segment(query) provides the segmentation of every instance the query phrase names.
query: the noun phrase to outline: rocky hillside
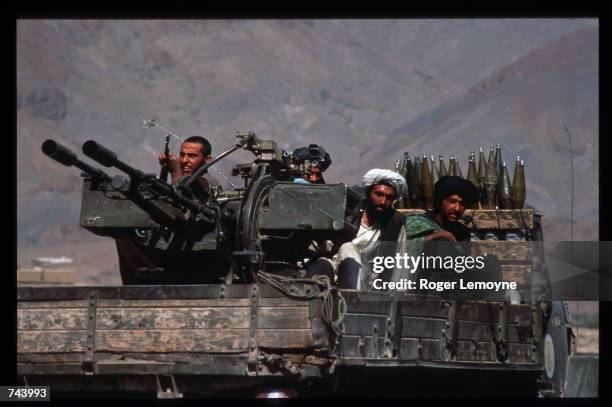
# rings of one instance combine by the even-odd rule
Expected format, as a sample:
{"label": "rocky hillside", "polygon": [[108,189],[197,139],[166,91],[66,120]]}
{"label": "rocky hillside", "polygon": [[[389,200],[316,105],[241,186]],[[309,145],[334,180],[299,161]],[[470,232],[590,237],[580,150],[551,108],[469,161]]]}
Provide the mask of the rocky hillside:
{"label": "rocky hillside", "polygon": [[463,173],[467,175],[467,160],[470,150],[476,151],[482,145],[487,155],[489,148],[498,142],[502,144],[502,157],[507,161],[509,173],[512,178],[516,154],[526,161],[528,202],[545,214],[545,238],[552,240],[570,240],[569,228],[571,200],[571,173],[570,136],[574,163],[574,240],[597,240],[598,204],[598,94],[597,61],[597,31],[587,28],[563,37],[545,46],[531,51],[516,61],[498,70],[464,93],[407,122],[392,132],[393,138],[381,147],[374,147],[362,156],[362,161],[370,165],[379,161],[387,167],[391,166],[398,150],[409,151],[414,155],[419,153],[454,154],[462,158]]}
{"label": "rocky hillside", "polygon": [[[200,134],[209,137],[216,153],[231,145],[236,130],[254,130],[260,137],[276,139],[282,148],[291,149],[311,143],[320,143],[331,153],[333,161],[327,181],[354,183],[371,167],[391,167],[404,151],[415,154],[457,154],[463,161],[464,173],[468,151],[502,142],[504,158],[511,162],[516,154],[526,160],[528,202],[545,213],[547,239],[569,239],[569,142],[562,126],[567,126],[572,136],[575,170],[575,239],[590,240],[598,237],[598,21],[581,19],[548,20],[235,20],[180,21],[166,20],[19,20],[17,26],[17,122],[18,234],[21,263],[27,237],[32,237],[35,250],[79,252],[78,245],[87,243],[87,258],[97,258],[94,247],[112,247],[112,242],[78,229],[80,186],[79,173],[56,164],[39,153],[42,141],[52,137],[79,152],[82,142],[93,138],[119,153],[119,157],[148,172],[157,171],[156,156],[162,145],[163,134],[157,129],[142,130],[142,120],[154,117],[181,136]],[[239,152],[217,166],[226,175],[233,164],[250,160],[249,153]],[[105,256],[106,268],[113,268],[116,260]]]}

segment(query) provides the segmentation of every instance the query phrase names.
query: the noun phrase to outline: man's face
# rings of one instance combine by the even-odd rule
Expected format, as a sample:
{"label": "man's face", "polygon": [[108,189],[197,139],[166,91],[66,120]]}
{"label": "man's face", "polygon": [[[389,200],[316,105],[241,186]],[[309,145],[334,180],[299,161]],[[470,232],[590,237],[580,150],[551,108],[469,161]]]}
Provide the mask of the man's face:
{"label": "man's face", "polygon": [[369,197],[369,205],[376,215],[381,215],[390,210],[392,204],[396,198],[396,193],[394,188],[386,185],[377,184],[373,186],[370,192]]}
{"label": "man's face", "polygon": [[311,169],[311,173],[309,174],[303,174],[303,178],[307,180],[312,183],[317,183],[320,179],[321,173],[319,168],[317,167],[312,167]]}
{"label": "man's face", "polygon": [[442,217],[451,222],[457,222],[461,217],[465,211],[465,207],[463,202],[463,198],[458,195],[454,194],[447,197],[442,201],[441,210]]}
{"label": "man's face", "polygon": [[184,176],[192,175],[195,170],[207,162],[211,159],[210,155],[206,157],[203,154],[203,146],[199,143],[186,142],[182,144],[179,159],[181,171]]}

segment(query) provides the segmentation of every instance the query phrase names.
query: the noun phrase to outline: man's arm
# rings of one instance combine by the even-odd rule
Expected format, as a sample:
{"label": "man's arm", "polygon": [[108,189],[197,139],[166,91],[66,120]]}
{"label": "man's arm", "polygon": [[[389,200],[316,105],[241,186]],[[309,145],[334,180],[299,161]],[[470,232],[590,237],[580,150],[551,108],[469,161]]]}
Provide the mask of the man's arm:
{"label": "man's arm", "polygon": [[443,229],[434,232],[424,237],[426,241],[430,241],[436,239],[443,239],[452,241],[456,241],[456,239],[454,235],[448,231]]}

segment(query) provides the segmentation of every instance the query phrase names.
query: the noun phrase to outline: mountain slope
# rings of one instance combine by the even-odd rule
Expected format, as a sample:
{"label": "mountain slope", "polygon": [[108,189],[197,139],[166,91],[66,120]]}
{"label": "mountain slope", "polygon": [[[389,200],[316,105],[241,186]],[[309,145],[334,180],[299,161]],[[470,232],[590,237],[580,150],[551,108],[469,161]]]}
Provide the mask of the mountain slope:
{"label": "mountain slope", "polygon": [[553,239],[569,239],[568,225],[571,201],[569,140],[563,126],[568,128],[573,139],[573,155],[575,171],[575,210],[574,219],[579,225],[575,239],[597,239],[598,195],[598,103],[597,30],[586,29],[564,37],[541,48],[532,51],[515,62],[499,70],[463,95],[444,104],[397,128],[391,141],[362,158],[368,166],[381,165],[389,167],[401,156],[400,151],[408,151],[412,154],[454,154],[460,157],[464,173],[467,173],[467,155],[482,145],[488,157],[488,150],[498,142],[502,144],[502,153],[512,177],[514,156],[519,155],[526,163],[528,202],[544,212],[547,229]]}

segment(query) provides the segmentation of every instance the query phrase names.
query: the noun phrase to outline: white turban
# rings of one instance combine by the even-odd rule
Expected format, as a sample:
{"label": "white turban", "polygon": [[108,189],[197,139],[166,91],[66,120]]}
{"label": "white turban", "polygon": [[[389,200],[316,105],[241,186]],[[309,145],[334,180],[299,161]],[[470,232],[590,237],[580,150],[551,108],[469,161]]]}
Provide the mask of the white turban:
{"label": "white turban", "polygon": [[407,190],[407,185],[403,176],[393,171],[385,169],[379,169],[375,168],[368,171],[364,176],[362,182],[365,190],[377,184],[387,184],[391,186],[395,189],[398,198],[404,194]]}

